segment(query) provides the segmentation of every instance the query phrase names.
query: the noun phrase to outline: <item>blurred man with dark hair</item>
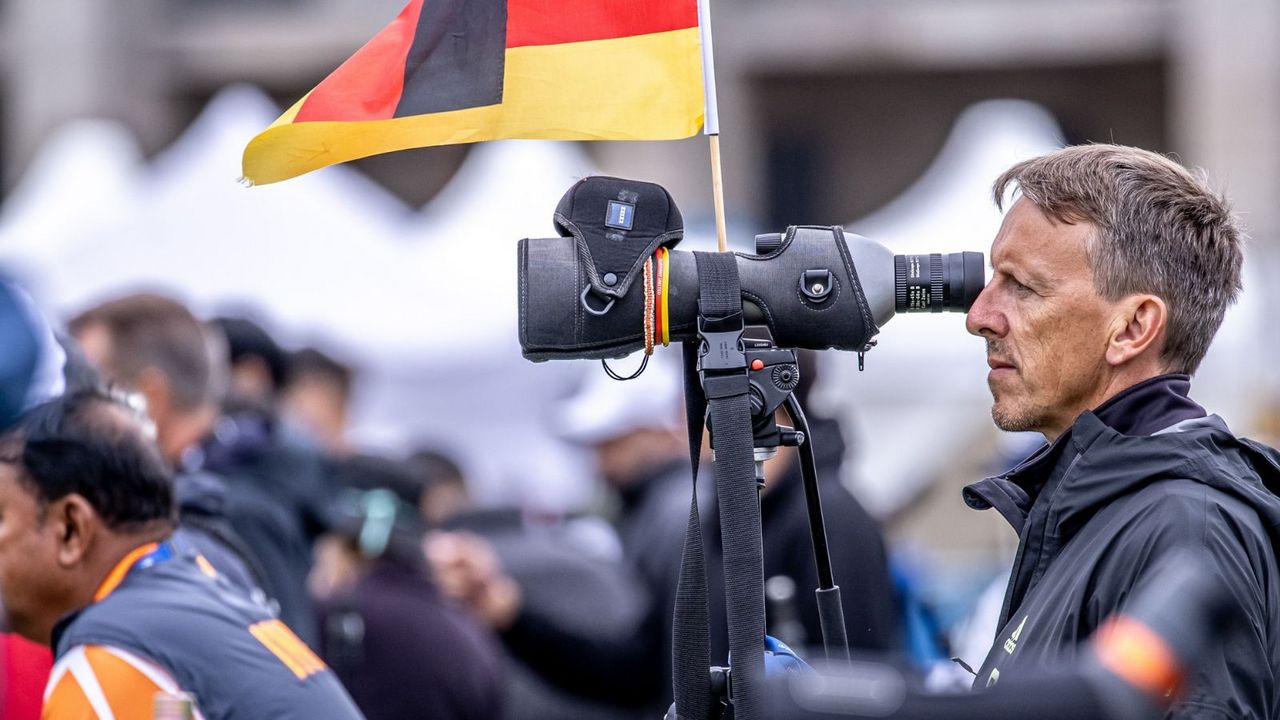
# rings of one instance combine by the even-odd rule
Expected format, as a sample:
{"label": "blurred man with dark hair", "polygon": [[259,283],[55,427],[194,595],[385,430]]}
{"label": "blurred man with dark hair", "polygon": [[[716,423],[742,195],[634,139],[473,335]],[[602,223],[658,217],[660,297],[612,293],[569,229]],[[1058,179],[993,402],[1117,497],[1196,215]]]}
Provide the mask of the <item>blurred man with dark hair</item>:
{"label": "blurred man with dark hair", "polygon": [[166,463],[150,442],[133,408],[94,390],[80,390],[29,411],[14,428],[0,435],[0,594],[8,623],[26,638],[53,644],[57,660],[46,693],[44,717],[148,717],[157,692],[193,694],[200,718],[256,716],[279,718],[359,718],[359,714],[332,673],[278,619],[234,591],[200,555],[180,550],[168,540],[176,524],[173,489]]}
{"label": "blurred man with dark hair", "polygon": [[288,355],[260,325],[248,319],[235,317],[217,317],[208,323],[220,332],[226,343],[230,373],[229,397],[236,401],[257,403],[263,411],[271,411],[274,407],[277,393],[286,381],[289,363]]}
{"label": "blurred man with dark hair", "polygon": [[231,365],[230,388],[214,433],[203,444],[205,467],[227,479],[230,518],[235,529],[258,553],[272,580],[273,593],[279,603],[281,616],[302,638],[313,644],[317,639],[314,610],[307,592],[307,577],[312,567],[312,543],[327,528],[325,477],[321,458],[314,450],[288,438],[282,430],[276,407],[280,386],[287,373],[287,355],[263,328],[249,320],[238,318],[218,318],[209,326],[225,334],[225,361]]}
{"label": "blurred man with dark hair", "polygon": [[281,395],[281,411],[286,420],[294,424],[321,448],[326,455],[343,456],[348,450],[345,436],[348,422],[348,409],[356,372],[349,366],[314,348],[304,348],[289,356],[288,371]]}
{"label": "blurred man with dark hair", "polygon": [[418,450],[407,459],[406,466],[422,485],[422,489],[418,507],[421,516],[430,527],[440,527],[451,518],[459,514],[473,510],[474,506],[461,468],[446,454],[433,450]]}
{"label": "blurred man with dark hair", "polygon": [[[261,564],[258,550],[247,546],[227,519],[226,487],[222,479],[199,469],[199,443],[208,435],[217,417],[225,370],[217,357],[219,339],[207,333],[199,321],[181,304],[169,298],[151,294],[135,294],[103,303],[72,318],[68,326],[88,362],[100,370],[106,381],[141,396],[164,460],[174,469],[180,527],[176,542],[190,543],[234,583],[252,594],[257,590],[272,595],[271,581]],[[75,348],[68,349],[68,383],[87,389],[98,383]]]}
{"label": "blurred man with dark hair", "polygon": [[327,565],[343,568],[341,576],[329,575],[320,606],[323,654],[369,720],[430,717],[434,720],[497,720],[502,714],[504,677],[499,646],[491,634],[442,595],[430,578],[421,551],[423,524],[417,512],[422,486],[400,463],[372,456],[356,455],[335,462],[333,479],[338,486],[334,530],[317,545],[317,572]]}

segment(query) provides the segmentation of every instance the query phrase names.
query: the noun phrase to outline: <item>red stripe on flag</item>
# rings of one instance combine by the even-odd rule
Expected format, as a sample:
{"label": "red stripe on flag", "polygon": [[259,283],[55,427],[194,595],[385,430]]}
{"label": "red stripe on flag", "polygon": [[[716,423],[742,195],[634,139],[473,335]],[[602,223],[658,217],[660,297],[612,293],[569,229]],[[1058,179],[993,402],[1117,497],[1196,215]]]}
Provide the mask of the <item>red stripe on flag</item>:
{"label": "red stripe on flag", "polygon": [[388,119],[394,117],[403,89],[406,58],[412,45],[424,0],[411,0],[398,17],[318,85],[299,109],[293,122],[322,121],[355,121]]}
{"label": "red stripe on flag", "polygon": [[690,28],[698,25],[697,0],[508,0],[507,48],[610,39]]}

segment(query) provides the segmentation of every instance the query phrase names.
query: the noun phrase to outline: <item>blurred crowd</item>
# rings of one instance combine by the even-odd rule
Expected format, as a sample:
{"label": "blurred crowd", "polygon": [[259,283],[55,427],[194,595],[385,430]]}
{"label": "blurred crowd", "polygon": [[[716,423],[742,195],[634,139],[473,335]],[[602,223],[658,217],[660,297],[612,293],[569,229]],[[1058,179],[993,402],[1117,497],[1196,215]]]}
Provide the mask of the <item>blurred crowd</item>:
{"label": "blurred crowd", "polygon": [[[563,437],[593,455],[601,500],[592,512],[559,516],[473,502],[465,469],[442,448],[424,445],[403,456],[368,454],[347,441],[348,407],[358,383],[358,370],[316,348],[283,348],[260,325],[244,317],[198,318],[178,301],[158,295],[136,293],[85,309],[56,334],[62,376],[50,386],[63,397],[118,397],[140,414],[139,428],[110,435],[107,453],[127,455],[133,436],[150,438],[172,484],[176,528],[169,541],[177,551],[196,554],[227,590],[281,621],[329,667],[366,718],[512,719],[661,717],[671,701],[673,612],[691,493],[698,492],[708,557],[713,661],[728,664],[719,524],[709,471],[692,481],[680,376],[675,365],[658,357],[639,378],[625,384],[594,374],[557,410]],[[843,591],[844,616],[852,649],[910,669],[924,682],[966,684],[951,647],[908,575],[891,564],[879,526],[838,479],[846,441],[837,421],[812,414],[810,422],[834,574]],[[761,500],[769,633],[792,646],[821,654],[821,626],[812,593],[818,582],[796,450],[784,447],[767,463]],[[4,718],[37,718],[52,659],[48,648],[14,635],[3,635]],[[812,357],[801,355],[800,402],[805,404],[817,372]],[[980,656],[994,630],[979,619],[971,633]]]}
{"label": "blurred crowd", "polygon": [[[95,389],[118,394],[146,417],[144,425],[173,480],[177,522],[173,546],[199,554],[234,591],[273,612],[332,669],[363,714],[370,718],[659,718],[671,701],[672,620],[677,579],[692,491],[700,493],[710,575],[713,658],[728,664],[719,540],[719,525],[710,473],[692,482],[680,376],[673,364],[660,361],[629,384],[594,375],[559,410],[564,438],[594,456],[601,500],[593,512],[559,517],[472,502],[465,470],[441,448],[425,445],[404,456],[373,455],[351,447],[346,438],[348,407],[358,379],[356,369],[316,348],[287,349],[254,321],[241,317],[198,318],[179,302],[159,295],[135,294],[104,302],[69,319],[56,337],[64,356],[60,392],[66,396]],[[944,644],[890,567],[878,525],[837,479],[845,442],[836,421],[813,416],[812,427],[835,576],[844,588],[844,616],[852,648],[920,667],[945,656]],[[817,580],[796,451],[782,447],[768,465],[761,502],[771,634],[798,648],[820,646],[822,635],[813,595]],[[46,681],[49,650],[7,634],[7,718],[32,717]],[[815,364],[803,357],[801,399],[812,385]]]}

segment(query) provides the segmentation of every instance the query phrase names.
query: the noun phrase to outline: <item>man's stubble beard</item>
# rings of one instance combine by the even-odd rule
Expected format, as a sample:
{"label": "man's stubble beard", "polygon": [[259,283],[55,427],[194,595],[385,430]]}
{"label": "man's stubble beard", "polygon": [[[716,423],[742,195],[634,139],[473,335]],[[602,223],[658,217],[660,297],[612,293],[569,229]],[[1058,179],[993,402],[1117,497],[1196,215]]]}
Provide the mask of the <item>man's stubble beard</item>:
{"label": "man's stubble beard", "polygon": [[1039,408],[1017,409],[1002,408],[993,391],[993,403],[991,414],[993,422],[998,429],[1008,432],[1018,432],[1039,431],[1045,419],[1044,414]]}
{"label": "man's stubble beard", "polygon": [[[1040,407],[1002,407],[995,387],[989,384],[993,399],[991,414],[993,422],[998,429],[1008,432],[1019,432],[1038,431],[1048,418],[1047,409]],[[988,337],[986,341],[988,357],[995,355],[1005,360],[1011,360],[999,342]],[[1013,370],[1016,374],[1021,375],[1021,368]]]}

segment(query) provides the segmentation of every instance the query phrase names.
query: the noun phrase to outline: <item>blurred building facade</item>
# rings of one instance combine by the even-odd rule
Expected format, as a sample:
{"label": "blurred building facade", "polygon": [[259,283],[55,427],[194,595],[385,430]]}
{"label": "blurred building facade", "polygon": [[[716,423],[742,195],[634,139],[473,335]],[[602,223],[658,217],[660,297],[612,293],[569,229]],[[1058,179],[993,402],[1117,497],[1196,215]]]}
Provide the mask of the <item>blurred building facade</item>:
{"label": "blurred building facade", "polygon": [[[1280,5],[1271,0],[804,0],[785,3],[722,0],[713,6],[729,210],[743,233],[789,222],[843,223],[892,198],[923,170],[963,106],[990,97],[1019,97],[1041,103],[1057,116],[1071,142],[1112,140],[1175,153],[1185,161],[1206,167],[1233,192],[1259,244],[1273,245],[1280,228],[1280,66]],[[246,80],[264,87],[284,104],[300,96],[398,13],[403,0],[5,0],[0,3],[0,164],[6,189],[14,184],[42,139],[61,122],[86,115],[122,119],[138,133],[144,149],[155,151],[177,136],[208,96],[227,83]],[[605,169],[666,183],[695,219],[711,215],[705,141],[695,139],[674,143],[600,143],[591,148]],[[464,148],[431,150],[365,164],[369,172],[397,192],[421,203],[457,166]]]}

